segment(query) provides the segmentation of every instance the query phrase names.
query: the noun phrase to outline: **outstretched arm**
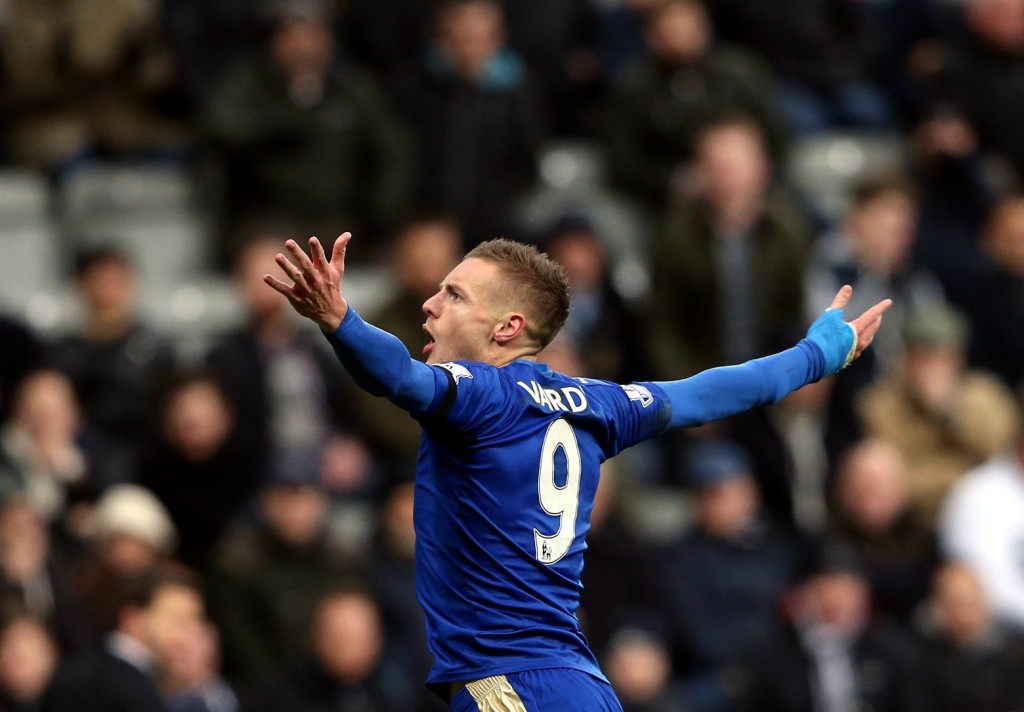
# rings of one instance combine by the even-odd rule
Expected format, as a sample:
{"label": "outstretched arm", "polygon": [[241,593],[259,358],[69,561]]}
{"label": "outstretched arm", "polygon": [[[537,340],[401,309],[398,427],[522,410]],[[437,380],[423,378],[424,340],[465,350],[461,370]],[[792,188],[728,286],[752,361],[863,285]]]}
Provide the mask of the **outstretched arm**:
{"label": "outstretched arm", "polygon": [[656,383],[670,398],[672,410],[668,428],[695,426],[744,411],[753,407],[776,402],[791,392],[840,370],[857,358],[870,345],[881,324],[882,315],[892,304],[888,299],[878,303],[852,322],[844,322],[842,312],[853,292],[849,285],[841,288],[830,306],[811,326],[806,337],[791,349],[739,365],[707,370],[687,379]]}
{"label": "outstretched arm", "polygon": [[331,260],[327,260],[322,246],[317,238],[310,238],[309,245],[312,257],[306,255],[294,240],[287,240],[286,245],[294,263],[282,254],[276,255],[276,262],[294,283],[289,285],[268,274],[263,277],[268,285],[286,297],[297,312],[317,324],[324,333],[339,359],[358,385],[372,394],[385,397],[415,415],[422,413],[447,389],[448,380],[440,371],[413,359],[404,345],[398,338],[365,322],[350,308],[341,291],[346,248],[352,234],[345,232],[335,243]]}

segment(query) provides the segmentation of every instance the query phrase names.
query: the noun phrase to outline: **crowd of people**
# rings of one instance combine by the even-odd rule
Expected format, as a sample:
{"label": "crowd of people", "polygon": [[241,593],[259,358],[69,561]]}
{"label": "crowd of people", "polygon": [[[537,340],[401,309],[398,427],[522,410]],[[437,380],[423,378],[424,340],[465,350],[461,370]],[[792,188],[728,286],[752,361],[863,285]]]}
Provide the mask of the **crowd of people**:
{"label": "crowd of people", "polygon": [[[412,485],[420,428],[406,413],[355,388],[324,339],[263,282],[285,240],[355,232],[354,264],[389,270],[389,299],[364,316],[422,353],[422,306],[466,250],[498,234],[537,244],[565,267],[573,293],[570,321],[541,357],[562,373],[620,382],[679,378],[791,347],[844,283],[854,287],[851,315],[887,296],[895,301],[872,348],[850,367],[771,406],[655,441],[606,464],[590,531],[580,621],[627,712],[1014,712],[1024,702],[1024,0],[780,0],[760,3],[731,0],[198,0],[0,0],[0,162],[42,172],[56,195],[90,162],[172,162],[185,167],[215,204],[218,227],[209,265],[235,281],[245,317],[196,358],[139,316],[141,284],[133,255],[114,243],[79,250],[70,275],[83,315],[65,334],[40,333],[0,303],[0,710],[231,712],[427,712],[445,707],[422,686],[431,663],[413,587]],[[624,283],[616,271],[617,243],[582,206],[530,226],[515,208],[536,185],[542,149],[559,140],[589,144],[607,166],[606,187],[641,213],[649,290]],[[832,131],[899,138],[898,169],[863,170],[835,216],[786,178],[793,147]]]}

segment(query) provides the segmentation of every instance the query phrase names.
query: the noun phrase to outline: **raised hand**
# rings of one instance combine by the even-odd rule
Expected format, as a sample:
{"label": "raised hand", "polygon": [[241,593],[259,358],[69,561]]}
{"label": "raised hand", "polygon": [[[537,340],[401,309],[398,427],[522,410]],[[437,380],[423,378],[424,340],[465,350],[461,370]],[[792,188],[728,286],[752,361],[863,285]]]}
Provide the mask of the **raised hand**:
{"label": "raised hand", "polygon": [[845,322],[842,309],[847,305],[852,294],[852,287],[844,285],[838,292],[829,308],[813,323],[808,331],[807,338],[821,347],[825,360],[825,375],[832,375],[854,361],[872,341],[880,326],[882,315],[891,305],[891,300],[886,299],[873,306],[852,322]]}
{"label": "raised hand", "polygon": [[264,277],[264,282],[287,298],[297,313],[313,321],[324,331],[330,333],[337,329],[347,312],[349,306],[341,293],[341,283],[344,272],[346,247],[351,238],[351,232],[341,234],[334,245],[331,260],[327,260],[322,245],[316,237],[310,237],[309,244],[311,258],[305,254],[294,240],[286,241],[285,246],[292,259],[280,253],[276,255],[275,261],[292,281],[291,286],[267,273]]}
{"label": "raised hand", "polygon": [[[892,299],[885,299],[868,309],[850,323],[856,332],[856,342],[850,362],[860,356],[863,351],[871,344],[881,325],[883,315],[892,305]],[[837,294],[829,308],[842,310],[848,303],[853,291],[851,285],[844,285]]]}

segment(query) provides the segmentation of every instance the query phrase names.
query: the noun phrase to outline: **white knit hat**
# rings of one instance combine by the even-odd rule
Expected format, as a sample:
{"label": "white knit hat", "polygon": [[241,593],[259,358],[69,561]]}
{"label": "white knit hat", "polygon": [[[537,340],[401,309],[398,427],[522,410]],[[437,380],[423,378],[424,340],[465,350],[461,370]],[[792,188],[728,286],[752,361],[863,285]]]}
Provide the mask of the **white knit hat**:
{"label": "white knit hat", "polygon": [[147,488],[131,484],[118,484],[107,489],[97,503],[95,512],[96,538],[101,539],[116,535],[125,535],[144,541],[162,552],[171,553],[176,545],[177,539],[177,531],[165,507]]}

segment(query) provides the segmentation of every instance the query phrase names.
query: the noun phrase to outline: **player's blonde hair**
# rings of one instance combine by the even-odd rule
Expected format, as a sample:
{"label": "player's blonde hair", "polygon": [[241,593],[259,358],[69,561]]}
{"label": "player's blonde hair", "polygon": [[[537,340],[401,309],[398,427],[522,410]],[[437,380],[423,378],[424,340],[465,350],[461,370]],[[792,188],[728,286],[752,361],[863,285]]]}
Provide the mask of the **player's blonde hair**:
{"label": "player's blonde hair", "polygon": [[481,243],[469,252],[465,257],[487,260],[497,265],[506,281],[501,286],[504,290],[510,306],[523,311],[526,316],[526,333],[543,348],[553,340],[568,318],[570,303],[568,279],[563,267],[533,246],[502,238],[498,238]]}

